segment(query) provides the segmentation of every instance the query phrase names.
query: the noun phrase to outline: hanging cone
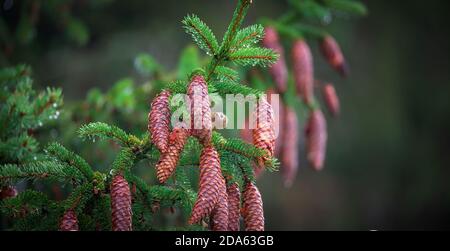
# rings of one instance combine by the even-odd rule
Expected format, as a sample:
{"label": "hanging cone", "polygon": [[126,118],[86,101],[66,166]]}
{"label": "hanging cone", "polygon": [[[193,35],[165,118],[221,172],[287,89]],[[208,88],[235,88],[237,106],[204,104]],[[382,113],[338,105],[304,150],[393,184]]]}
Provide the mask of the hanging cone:
{"label": "hanging cone", "polygon": [[312,167],[320,171],[323,167],[326,152],[327,134],[327,130],[326,121],[323,114],[320,110],[315,110],[311,112],[306,128],[306,136],[307,158]]}
{"label": "hanging cone", "polygon": [[189,220],[189,224],[192,224],[200,222],[200,220],[210,215],[212,211],[215,207],[219,199],[219,195],[221,190],[223,177],[221,173],[220,160],[217,152],[212,145],[208,145],[203,148],[200,159],[200,178],[199,183],[198,196],[193,208],[191,216]]}
{"label": "hanging cone", "polygon": [[214,231],[227,231],[228,229],[229,217],[228,212],[229,214],[228,203],[228,198],[226,185],[225,178],[224,180],[222,177],[220,186],[219,199],[214,210],[212,212],[210,217],[211,229]]}
{"label": "hanging cone", "polygon": [[343,54],[339,45],[333,37],[329,35],[327,35],[320,41],[320,45],[321,51],[324,56],[330,65],[344,77],[348,76],[348,67],[345,61]]}
{"label": "hanging cone", "polygon": [[284,50],[280,42],[278,34],[276,30],[272,27],[265,27],[265,36],[262,42],[263,46],[272,50],[279,54],[279,58],[277,62],[271,66],[269,70],[273,80],[276,85],[278,92],[282,93],[286,92],[287,89],[288,73],[285,60]]}
{"label": "hanging cone", "polygon": [[313,100],[314,93],[314,72],[313,59],[310,48],[304,39],[300,39],[295,42],[293,46],[292,51],[293,69],[297,92],[303,99],[306,104],[311,104]]}
{"label": "hanging cone", "polygon": [[284,126],[283,133],[284,131],[283,145],[283,149],[281,159],[281,169],[284,182],[286,187],[290,187],[295,179],[297,173],[298,167],[298,154],[299,150],[298,145],[298,123],[296,111],[286,105],[285,109]]}
{"label": "hanging cone", "polygon": [[284,133],[282,129],[283,127],[284,117],[283,119],[284,113],[284,105],[282,101],[283,100],[279,100],[278,107],[275,107],[273,102],[272,101],[272,95],[276,94],[274,90],[270,87],[266,92],[267,97],[267,101],[271,104],[274,116],[274,126],[275,132],[279,132],[276,136],[275,143],[275,148],[274,152],[276,157],[280,157],[281,150],[283,142],[282,141],[283,133]]}
{"label": "hanging cone", "polygon": [[[240,135],[242,140],[247,143],[253,143],[253,130],[249,129],[249,121],[247,118],[245,121],[244,129],[240,130]],[[257,180],[260,176],[261,176],[264,171],[264,169],[263,167],[259,167],[257,164],[253,164],[254,175]]]}
{"label": "hanging cone", "polygon": [[264,231],[264,221],[263,204],[262,200],[261,195],[258,189],[252,182],[248,182],[245,188],[243,196],[243,205],[242,214],[244,219],[245,229],[247,231]]}
{"label": "hanging cone", "polygon": [[239,186],[235,183],[233,183],[230,187],[229,185],[227,189],[228,205],[228,231],[239,231],[240,227],[240,195]]}
{"label": "hanging cone", "polygon": [[148,117],[148,130],[151,136],[152,141],[161,153],[165,153],[167,149],[168,145],[168,139],[170,131],[169,125],[170,123],[170,112],[169,103],[170,91],[162,91],[153,101],[151,106],[151,110]]}
{"label": "hanging cone", "polygon": [[158,163],[156,166],[157,173],[157,177],[160,183],[165,183],[169,177],[173,174],[175,170],[179,160],[181,154],[189,136],[189,131],[184,128],[180,127],[175,129],[170,133],[169,140],[169,145],[166,152],[161,155]]}
{"label": "hanging cone", "polygon": [[64,214],[60,222],[59,230],[62,231],[79,231],[78,220],[75,211],[71,209],[68,209]]}
{"label": "hanging cone", "polygon": [[257,119],[256,128],[252,130],[253,136],[253,143],[256,147],[265,151],[266,152],[266,156],[258,158],[258,164],[260,168],[264,167],[266,162],[274,155],[275,145],[275,139],[274,118],[272,108],[271,106],[264,97],[261,97],[256,108],[255,115],[256,113]]}
{"label": "hanging cone", "polygon": [[112,223],[112,231],[132,231],[132,222],[131,199],[131,194],[130,189],[128,183],[121,174],[114,176],[114,177],[111,183],[110,190],[111,201]]}
{"label": "hanging cone", "polygon": [[204,145],[208,145],[211,141],[212,129],[211,115],[210,100],[208,94],[208,89],[207,84],[203,76],[199,75],[193,77],[190,84],[188,88],[187,95],[189,96],[191,104],[191,123],[192,135],[198,139],[200,143]]}
{"label": "hanging cone", "polygon": [[15,187],[11,186],[5,186],[1,188],[0,193],[0,200],[3,199],[11,198],[16,197],[18,193]]}
{"label": "hanging cone", "polygon": [[323,86],[322,90],[322,94],[324,98],[325,102],[326,105],[329,111],[332,115],[332,116],[336,117],[339,115],[340,111],[340,104],[339,99],[336,93],[336,91],[333,85],[331,84],[327,84]]}

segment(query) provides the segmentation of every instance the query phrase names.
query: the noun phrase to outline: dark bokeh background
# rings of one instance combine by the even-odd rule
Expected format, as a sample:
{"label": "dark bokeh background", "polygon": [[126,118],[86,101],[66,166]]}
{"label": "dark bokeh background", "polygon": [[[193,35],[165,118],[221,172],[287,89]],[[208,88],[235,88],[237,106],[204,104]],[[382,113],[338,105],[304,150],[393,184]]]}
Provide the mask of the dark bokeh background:
{"label": "dark bokeh background", "polygon": [[[313,46],[316,57],[315,65],[318,78],[335,81],[342,104],[342,117],[329,121],[329,144],[326,168],[320,174],[309,169],[303,155],[298,179],[292,188],[285,190],[279,174],[265,174],[258,184],[263,195],[267,229],[274,230],[335,230],[446,229],[450,228],[450,99],[450,51],[448,3],[444,1],[390,1],[366,0],[370,15],[360,19],[336,19],[327,28],[339,41],[351,67],[351,78],[340,80],[319,56],[317,48]],[[175,68],[179,52],[190,41],[181,28],[180,22],[187,13],[196,13],[211,26],[218,36],[222,35],[230,18],[234,5],[233,1],[188,0],[142,1],[115,1],[101,10],[89,11],[77,10],[78,14],[88,25],[91,31],[91,41],[85,46],[80,47],[59,41],[55,29],[39,33],[35,43],[16,52],[12,63],[23,62],[31,64],[39,85],[62,86],[67,100],[84,98],[88,89],[95,86],[104,90],[123,77],[136,76],[133,66],[133,59],[140,52],[148,52],[169,68]],[[252,22],[263,16],[276,17],[286,9],[284,1],[267,1],[255,0],[246,22]]]}

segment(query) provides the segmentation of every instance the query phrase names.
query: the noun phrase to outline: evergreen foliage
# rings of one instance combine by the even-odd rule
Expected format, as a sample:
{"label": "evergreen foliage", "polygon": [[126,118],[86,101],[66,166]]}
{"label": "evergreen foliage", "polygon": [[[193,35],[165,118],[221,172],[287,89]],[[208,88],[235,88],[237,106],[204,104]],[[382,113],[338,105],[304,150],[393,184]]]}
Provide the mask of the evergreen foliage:
{"label": "evergreen foliage", "polygon": [[[37,93],[32,87],[31,70],[26,66],[21,65],[0,71],[0,126],[0,187],[26,180],[29,190],[22,190],[17,197],[0,200],[0,213],[14,223],[7,228],[18,230],[57,230],[59,220],[66,210],[73,209],[78,214],[80,230],[111,230],[111,216],[109,183],[114,175],[122,173],[132,188],[133,230],[206,230],[202,225],[187,226],[186,222],[196,200],[196,185],[201,147],[197,140],[189,138],[185,146],[175,173],[166,184],[157,184],[153,170],[159,158],[159,153],[149,140],[148,133],[144,133],[150,95],[164,89],[170,90],[172,94],[186,94],[189,75],[200,72],[207,78],[209,93],[224,96],[228,94],[259,95],[264,93],[240,82],[240,72],[229,65],[266,67],[277,61],[278,55],[272,50],[259,47],[258,43],[264,36],[264,26],[257,24],[241,29],[244,18],[251,4],[252,0],[238,0],[236,9],[221,43],[207,25],[195,15],[188,15],[182,22],[186,32],[191,36],[198,47],[206,52],[210,59],[206,65],[201,62],[196,47],[188,47],[182,54],[177,72],[171,75],[148,54],[139,54],[135,61],[135,66],[141,74],[153,77],[153,85],[135,86],[132,80],[124,79],[116,83],[106,94],[95,89],[88,94],[86,100],[64,110],[63,118],[58,118],[63,104],[61,90],[52,88]],[[247,181],[256,182],[252,166],[257,158],[265,156],[266,152],[237,138],[225,138],[219,131],[213,131],[212,142],[219,153],[222,171],[228,183],[238,183],[242,190]],[[307,11],[295,1],[289,2],[297,8],[293,16],[306,13],[315,13],[315,17],[326,14],[322,13],[330,8],[362,15],[366,11],[360,4],[347,0],[309,1],[307,7],[316,11]],[[79,140],[68,141],[63,138],[54,137],[56,142],[50,142],[43,150],[34,135],[45,132],[45,126],[58,128],[62,131],[74,127]],[[114,160],[101,164],[88,162],[94,161],[98,152],[89,147],[87,152],[76,154],[80,146],[91,145],[97,138],[101,147],[112,149],[115,154]],[[55,186],[65,185],[65,191],[62,203],[43,192],[38,192],[34,184],[39,182]],[[287,28],[286,22],[265,20],[277,24],[285,35],[300,36],[309,31],[304,28]],[[170,219],[166,209],[178,208],[182,213],[171,227],[164,226],[158,216],[163,215],[164,219]],[[278,170],[278,161],[271,157],[265,164],[265,168],[271,171]],[[83,33],[83,24],[71,19],[72,32]],[[141,167],[146,167],[146,175],[141,175]],[[64,135],[69,138],[75,138],[75,134]],[[68,149],[59,143],[66,141]],[[88,38],[81,36],[80,43]],[[116,118],[120,122],[112,126]]]}

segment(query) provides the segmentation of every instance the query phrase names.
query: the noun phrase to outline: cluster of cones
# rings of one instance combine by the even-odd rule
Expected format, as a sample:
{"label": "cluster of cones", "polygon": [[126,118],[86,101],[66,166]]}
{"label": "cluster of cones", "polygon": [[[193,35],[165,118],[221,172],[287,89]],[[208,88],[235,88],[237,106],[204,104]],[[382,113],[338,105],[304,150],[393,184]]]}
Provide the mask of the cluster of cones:
{"label": "cluster of cones", "polygon": [[[112,179],[110,186],[111,214],[112,231],[132,231],[132,204],[131,193],[129,185],[121,173],[115,175]],[[60,220],[59,231],[79,231],[79,227],[77,214],[75,208],[74,210],[75,204],[73,207],[66,210]]]}
{"label": "cluster of cones", "polygon": [[[220,157],[211,140],[213,127],[212,122],[212,117],[226,119],[222,116],[212,116],[207,84],[203,76],[195,75],[191,79],[187,92],[189,99],[191,121],[189,126],[184,122],[180,122],[170,130],[170,113],[169,104],[170,92],[164,90],[154,99],[149,116],[149,130],[152,142],[161,153],[159,161],[156,166],[159,183],[164,183],[171,177],[175,170],[184,147],[189,137],[195,137],[203,147],[200,158],[200,173],[198,195],[188,222],[190,224],[199,223],[208,218],[212,230],[225,231],[239,230],[240,216],[244,218],[245,231],[264,231],[264,220],[261,196],[256,186],[250,181],[246,180],[241,203],[241,195],[237,184],[227,182],[221,171]],[[263,150],[266,154],[260,157],[257,162],[262,166],[274,155],[275,136],[273,128],[273,113],[270,105],[264,98],[257,107],[258,111],[258,126],[253,132],[255,140],[255,146]]]}
{"label": "cluster of cones", "polygon": [[[323,113],[320,109],[315,98],[315,89],[319,88],[325,104],[331,115],[335,117],[339,115],[340,109],[339,99],[336,93],[335,87],[330,83],[321,83],[314,78],[314,72],[313,57],[310,48],[304,39],[299,39],[294,42],[291,51],[292,71],[294,76],[296,91],[310,110],[304,133],[306,140],[307,159],[311,166],[316,170],[322,170],[325,161],[327,138],[327,127],[326,120]],[[281,102],[281,104],[277,118],[280,121],[275,121],[279,126],[279,134],[276,140],[276,145],[275,154],[281,161],[281,170],[286,187],[292,185],[297,173],[299,156],[299,151],[298,147],[299,137],[298,129],[299,123],[295,110]],[[262,42],[264,46],[277,52],[280,56],[279,60],[270,68],[270,74],[276,87],[267,91],[268,96],[276,92],[283,95],[287,90],[289,74],[283,47],[276,29],[272,27],[265,27],[265,36]],[[328,63],[344,77],[348,74],[348,69],[342,52],[338,44],[332,36],[326,35],[320,41],[320,45],[321,51]],[[243,131],[241,136],[248,141],[252,140],[248,132]]]}

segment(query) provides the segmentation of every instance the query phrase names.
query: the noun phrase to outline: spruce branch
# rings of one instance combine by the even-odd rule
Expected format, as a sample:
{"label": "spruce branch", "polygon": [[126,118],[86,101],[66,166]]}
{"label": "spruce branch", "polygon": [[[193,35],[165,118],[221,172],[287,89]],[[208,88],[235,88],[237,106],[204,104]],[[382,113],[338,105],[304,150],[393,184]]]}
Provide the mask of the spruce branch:
{"label": "spruce branch", "polygon": [[229,67],[223,66],[217,66],[214,73],[215,73],[216,77],[219,81],[238,81],[239,79],[239,73],[235,70]]}
{"label": "spruce branch", "polygon": [[48,145],[45,150],[47,154],[53,157],[57,160],[70,166],[72,166],[76,168],[90,181],[92,181],[94,177],[94,173],[92,169],[88,163],[81,157],[73,152],[70,151],[58,143],[55,142]]}
{"label": "spruce branch", "polygon": [[78,130],[79,136],[84,139],[95,139],[95,137],[99,137],[101,139],[112,139],[117,141],[124,146],[129,147],[138,147],[142,145],[142,141],[137,138],[136,136],[130,135],[121,129],[115,126],[109,125],[105,123],[99,122],[96,122],[84,125]]}
{"label": "spruce branch", "polygon": [[[212,141],[215,147],[219,150],[224,150],[236,153],[240,155],[244,156],[248,158],[256,158],[266,156],[267,152],[256,147],[252,144],[246,143],[240,139],[232,139],[234,138],[228,139],[224,138],[221,134],[217,132],[213,132]],[[279,167],[278,161],[274,158],[269,158],[269,160],[265,163],[265,167],[270,171],[274,171],[278,170],[278,165]]]}
{"label": "spruce branch", "polygon": [[278,54],[271,50],[266,48],[260,48],[256,47],[254,48],[246,48],[240,49],[229,54],[228,59],[233,62],[240,65],[245,66],[249,65],[254,66],[259,65],[264,67],[269,66],[277,61],[279,56]]}
{"label": "spruce branch", "polygon": [[224,63],[224,61],[228,56],[230,50],[231,44],[240,28],[250,6],[253,0],[239,0],[233,15],[233,17],[228,27],[223,39],[218,55],[211,61],[206,70],[206,81],[209,82],[217,67]]}
{"label": "spruce branch", "polygon": [[0,166],[0,180],[9,180],[32,179],[39,179],[50,178],[60,180],[75,180],[80,181],[84,180],[83,174],[76,169],[69,166],[52,161],[35,161],[20,166],[13,164],[7,164]]}
{"label": "spruce branch", "polygon": [[49,207],[49,205],[53,205],[53,202],[49,200],[49,198],[44,193],[32,190],[25,190],[17,195],[16,197],[8,199],[1,201],[1,211],[5,214],[11,217],[24,217],[30,215],[39,215],[42,211],[42,207]]}
{"label": "spruce branch", "polygon": [[93,194],[93,185],[90,183],[86,183],[84,184],[79,186],[73,190],[71,194],[64,202],[64,207],[65,211],[68,210],[74,210],[78,213],[76,214],[81,214],[88,201],[92,198]]}
{"label": "spruce branch", "polygon": [[230,81],[216,81],[211,83],[215,88],[219,94],[224,96],[228,94],[241,94],[245,96],[250,95],[254,95],[258,97],[264,93],[258,90],[249,87],[242,84]]}
{"label": "spruce branch", "polygon": [[221,160],[221,165],[222,171],[228,183],[237,183],[243,189],[246,180],[255,181],[253,168],[251,159],[245,157],[236,153],[229,151],[224,150],[220,152]]}
{"label": "spruce branch", "polygon": [[98,194],[100,195],[94,197],[96,198],[93,200],[92,218],[96,224],[96,230],[108,230],[108,232],[111,228],[111,206],[110,208],[111,203],[110,196],[107,194]]}
{"label": "spruce branch", "polygon": [[136,158],[136,156],[131,148],[122,148],[118,155],[116,157],[112,165],[112,169],[114,174],[118,173],[122,173],[127,170],[129,170],[134,166],[134,162]]}
{"label": "spruce branch", "polygon": [[236,8],[234,12],[233,17],[224,36],[220,51],[220,54],[224,55],[228,54],[228,52],[236,35],[238,32],[247,13],[251,3],[252,3],[252,0],[239,0]]}
{"label": "spruce branch", "polygon": [[25,65],[21,64],[23,65],[18,65],[14,67],[3,68],[0,72],[0,85],[6,85],[9,83],[19,81],[21,80],[21,78],[29,76],[31,73],[31,69],[29,66]]}
{"label": "spruce branch", "polygon": [[367,15],[368,11],[364,4],[357,1],[349,0],[324,0],[324,4],[328,7],[336,10],[356,15],[363,16]]}
{"label": "spruce branch", "polygon": [[171,82],[166,85],[166,88],[173,94],[185,94],[187,91],[187,83],[188,82],[179,80],[177,81]]}
{"label": "spruce branch", "polygon": [[209,56],[217,55],[219,51],[219,45],[215,36],[209,27],[195,15],[187,15],[182,22],[187,33],[191,35],[193,39],[198,45],[201,49],[205,51]]}
{"label": "spruce branch", "polygon": [[230,50],[236,50],[240,48],[251,47],[252,47],[257,43],[263,39],[264,35],[264,28],[263,26],[259,24],[255,24],[255,25],[250,26],[240,30],[239,31],[236,35],[231,45]]}

